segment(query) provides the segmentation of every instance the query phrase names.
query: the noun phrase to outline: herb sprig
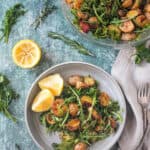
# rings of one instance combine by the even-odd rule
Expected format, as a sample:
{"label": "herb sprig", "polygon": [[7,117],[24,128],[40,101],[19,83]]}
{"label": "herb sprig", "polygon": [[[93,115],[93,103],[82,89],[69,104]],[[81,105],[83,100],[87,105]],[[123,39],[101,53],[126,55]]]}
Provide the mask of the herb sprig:
{"label": "herb sprig", "polygon": [[50,14],[55,10],[57,9],[56,6],[55,6],[52,4],[47,0],[46,0],[42,9],[40,12],[40,13],[36,18],[32,25],[35,27],[35,30],[38,28],[41,23],[45,21],[45,20],[48,16]]}
{"label": "herb sprig", "polygon": [[2,23],[2,27],[3,25],[2,29],[0,29],[2,33],[2,37],[1,35],[0,40],[4,39],[5,42],[8,43],[9,36],[11,32],[12,28],[16,23],[19,17],[25,14],[26,12],[26,10],[25,10],[23,5],[19,3],[17,4],[16,4],[12,7],[6,11],[6,13],[4,17],[4,19]]}
{"label": "herb sprig", "polygon": [[0,112],[2,113],[8,118],[15,122],[17,121],[15,117],[9,112],[9,107],[13,99],[16,99],[18,96],[12,89],[9,85],[9,80],[4,76],[0,74]]}
{"label": "herb sprig", "polygon": [[135,63],[138,64],[139,64],[143,61],[149,62],[150,64],[150,48],[146,48],[145,43],[143,43],[137,46],[136,47],[136,52],[135,56],[136,54]]}
{"label": "herb sprig", "polygon": [[49,32],[48,35],[48,37],[55,39],[57,39],[61,40],[68,45],[78,50],[79,53],[86,55],[93,56],[94,58],[95,55],[88,50],[82,45],[78,43],[78,42],[71,39],[61,34],[54,32]]}

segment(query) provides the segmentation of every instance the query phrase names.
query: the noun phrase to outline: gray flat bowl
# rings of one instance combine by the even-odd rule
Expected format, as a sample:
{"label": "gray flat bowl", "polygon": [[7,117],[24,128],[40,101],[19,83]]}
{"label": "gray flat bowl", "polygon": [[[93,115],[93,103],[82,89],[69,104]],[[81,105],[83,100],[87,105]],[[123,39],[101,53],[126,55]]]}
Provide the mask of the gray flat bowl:
{"label": "gray flat bowl", "polygon": [[71,75],[77,74],[82,75],[90,75],[100,83],[100,87],[101,91],[105,91],[110,95],[112,99],[118,101],[122,111],[123,122],[121,123],[120,124],[118,129],[116,133],[113,134],[107,138],[101,141],[99,141],[94,144],[90,147],[90,150],[107,150],[109,149],[116,143],[120,136],[123,130],[125,124],[126,114],[126,105],[123,94],[122,93],[119,86],[118,85],[114,79],[107,73],[98,67],[95,66],[87,63],[79,62],[69,62],[61,64],[52,67],[40,75],[33,84],[29,92],[25,105],[25,119],[28,130],[32,138],[39,148],[45,150],[51,150],[53,149],[51,144],[55,142],[56,143],[60,142],[60,140],[57,134],[58,133],[52,133],[50,134],[46,133],[45,128],[40,125],[39,118],[39,113],[35,113],[31,111],[31,105],[34,98],[40,89],[39,89],[38,85],[38,81],[51,74],[56,73],[60,73],[64,79],[66,79]]}

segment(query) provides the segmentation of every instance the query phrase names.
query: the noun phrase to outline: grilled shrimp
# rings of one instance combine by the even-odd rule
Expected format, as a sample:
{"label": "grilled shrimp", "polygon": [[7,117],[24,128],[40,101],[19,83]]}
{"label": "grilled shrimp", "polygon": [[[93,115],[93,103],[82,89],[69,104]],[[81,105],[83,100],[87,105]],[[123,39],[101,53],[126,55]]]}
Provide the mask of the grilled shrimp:
{"label": "grilled shrimp", "polygon": [[124,8],[128,8],[132,6],[133,2],[133,0],[124,0],[122,4],[123,9]]}
{"label": "grilled shrimp", "polygon": [[74,148],[74,150],[87,150],[87,144],[83,143],[84,142],[80,142],[76,144]]}
{"label": "grilled shrimp", "polygon": [[119,27],[122,32],[127,33],[132,32],[135,28],[135,27],[132,21],[130,19],[129,21],[123,22]]}
{"label": "grilled shrimp", "polygon": [[123,33],[121,37],[121,40],[126,41],[134,40],[136,38],[136,34],[134,33]]}
{"label": "grilled shrimp", "polygon": [[80,120],[78,119],[72,119],[69,121],[68,122],[66,125],[67,129],[71,131],[75,131],[79,129],[80,127]]}

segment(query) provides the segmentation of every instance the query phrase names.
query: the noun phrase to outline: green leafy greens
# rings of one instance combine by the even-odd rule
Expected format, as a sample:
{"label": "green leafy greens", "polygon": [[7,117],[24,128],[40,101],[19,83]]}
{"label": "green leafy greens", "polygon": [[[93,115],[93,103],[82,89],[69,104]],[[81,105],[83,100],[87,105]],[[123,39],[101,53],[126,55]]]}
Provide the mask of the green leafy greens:
{"label": "green leafy greens", "polygon": [[82,45],[80,44],[76,41],[72,40],[69,38],[61,34],[54,32],[49,32],[48,35],[48,37],[55,39],[57,39],[61,40],[68,45],[78,50],[78,52],[82,54],[92,56],[96,56],[88,50]]}
{"label": "green leafy greens", "polygon": [[4,19],[2,23],[3,26],[1,30],[2,34],[2,37],[1,35],[0,39],[1,41],[4,37],[4,40],[7,44],[8,42],[9,36],[13,26],[15,25],[19,17],[25,14],[26,11],[25,10],[23,5],[19,3],[17,4],[16,4],[12,7],[6,11],[6,13],[4,17]]}
{"label": "green leafy greens", "polygon": [[2,113],[8,118],[15,122],[16,122],[16,118],[9,112],[9,105],[11,104],[12,100],[17,98],[18,96],[12,89],[9,85],[9,82],[7,78],[1,74],[0,75],[0,112]]}
{"label": "green leafy greens", "polygon": [[42,9],[39,15],[39,17],[38,15],[32,25],[36,26],[35,27],[36,30],[43,21],[44,23],[44,21],[48,16],[50,14],[55,10],[56,10],[56,6],[53,5],[53,3],[52,5],[50,1],[46,0]]}
{"label": "green leafy greens", "polygon": [[[73,18],[72,22],[81,32],[88,33],[92,34],[96,39],[103,38],[107,38],[112,39],[117,41],[122,40],[129,41],[134,40],[138,40],[143,37],[141,33],[145,32],[150,28],[150,24],[148,16],[146,15],[146,11],[148,14],[148,9],[143,10],[150,4],[147,1],[135,0],[130,4],[128,3],[132,1],[116,0],[84,0],[79,2],[73,1],[66,1],[68,5],[69,5],[71,10],[70,10],[74,17]],[[131,27],[131,23],[134,28],[130,31],[128,32],[127,29]],[[129,35],[125,33],[131,33],[132,37],[128,36],[125,35]],[[142,16],[143,20],[141,22],[140,19]],[[134,8],[136,5],[136,9]]]}
{"label": "green leafy greens", "polygon": [[[120,8],[121,4],[121,0],[101,0],[103,1],[95,0],[84,0],[83,4],[81,6],[80,10],[85,13],[89,15],[90,17],[95,16],[98,20],[98,28],[92,28],[91,32],[92,32],[95,37],[100,38],[105,38],[109,37],[114,39],[118,39],[118,37],[111,36],[110,32],[111,32],[108,27],[108,26],[113,19],[114,18],[118,18],[118,9]],[[77,13],[73,13],[73,14],[75,17],[74,23],[78,25],[79,24],[79,20],[76,18],[78,18]],[[73,9],[72,12],[78,11]]]}
{"label": "green leafy greens", "polygon": [[[64,105],[68,108],[69,108],[70,104],[76,104],[78,107],[78,112],[75,117],[70,114],[70,109],[67,109],[65,113],[63,110],[63,115],[61,116],[56,116],[53,111],[57,109],[52,107],[49,111],[48,111],[41,114],[40,119],[42,125],[45,126],[48,132],[58,132],[60,133],[60,137],[62,140],[61,144],[53,143],[54,150],[59,150],[67,150],[65,149],[73,150],[75,145],[80,142],[87,143],[85,144],[90,145],[95,142],[99,140],[101,140],[107,137],[116,131],[118,127],[118,123],[122,121],[122,119],[120,113],[120,107],[118,103],[119,102],[114,101],[109,98],[107,106],[104,106],[100,104],[99,97],[101,95],[101,91],[98,89],[98,85],[96,82],[90,87],[77,89],[76,87],[70,85],[66,85],[63,90],[62,94],[59,97],[55,98],[59,100],[63,100],[63,104],[59,106],[57,106],[58,103],[53,105],[58,107],[58,111],[62,111],[61,110]],[[76,130],[70,130],[67,126],[70,121],[74,120],[75,119],[80,120],[80,127]],[[86,106],[83,102],[83,96],[88,96],[91,100],[91,104]],[[93,116],[93,111],[101,118],[95,119]],[[53,120],[52,124],[47,121],[47,116],[49,116],[51,120]],[[115,126],[112,125],[112,119],[115,124]],[[100,128],[98,129],[100,130],[96,130],[96,127]],[[54,102],[55,103],[56,99]]]}

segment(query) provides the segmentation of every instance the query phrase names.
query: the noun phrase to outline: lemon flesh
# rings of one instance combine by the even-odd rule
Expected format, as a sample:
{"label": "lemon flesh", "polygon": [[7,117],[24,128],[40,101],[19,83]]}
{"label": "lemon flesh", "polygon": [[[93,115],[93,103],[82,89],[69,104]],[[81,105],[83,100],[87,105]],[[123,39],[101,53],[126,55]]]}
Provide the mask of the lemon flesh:
{"label": "lemon flesh", "polygon": [[43,112],[49,110],[52,106],[54,100],[54,96],[53,96],[52,92],[46,89],[43,90],[38,93],[38,94],[35,98],[32,105],[32,111],[37,112]]}
{"label": "lemon flesh", "polygon": [[39,47],[34,41],[30,40],[22,40],[18,42],[14,47],[12,51],[12,53],[13,61],[14,61],[16,65],[20,66],[22,68],[32,68],[37,65],[41,58],[41,49]]}
{"label": "lemon flesh", "polygon": [[39,87],[42,89],[48,89],[52,92],[54,96],[60,96],[61,93],[63,89],[64,83],[63,78],[59,75],[61,74],[53,74],[55,75],[51,75],[45,78],[40,81],[39,82]]}

